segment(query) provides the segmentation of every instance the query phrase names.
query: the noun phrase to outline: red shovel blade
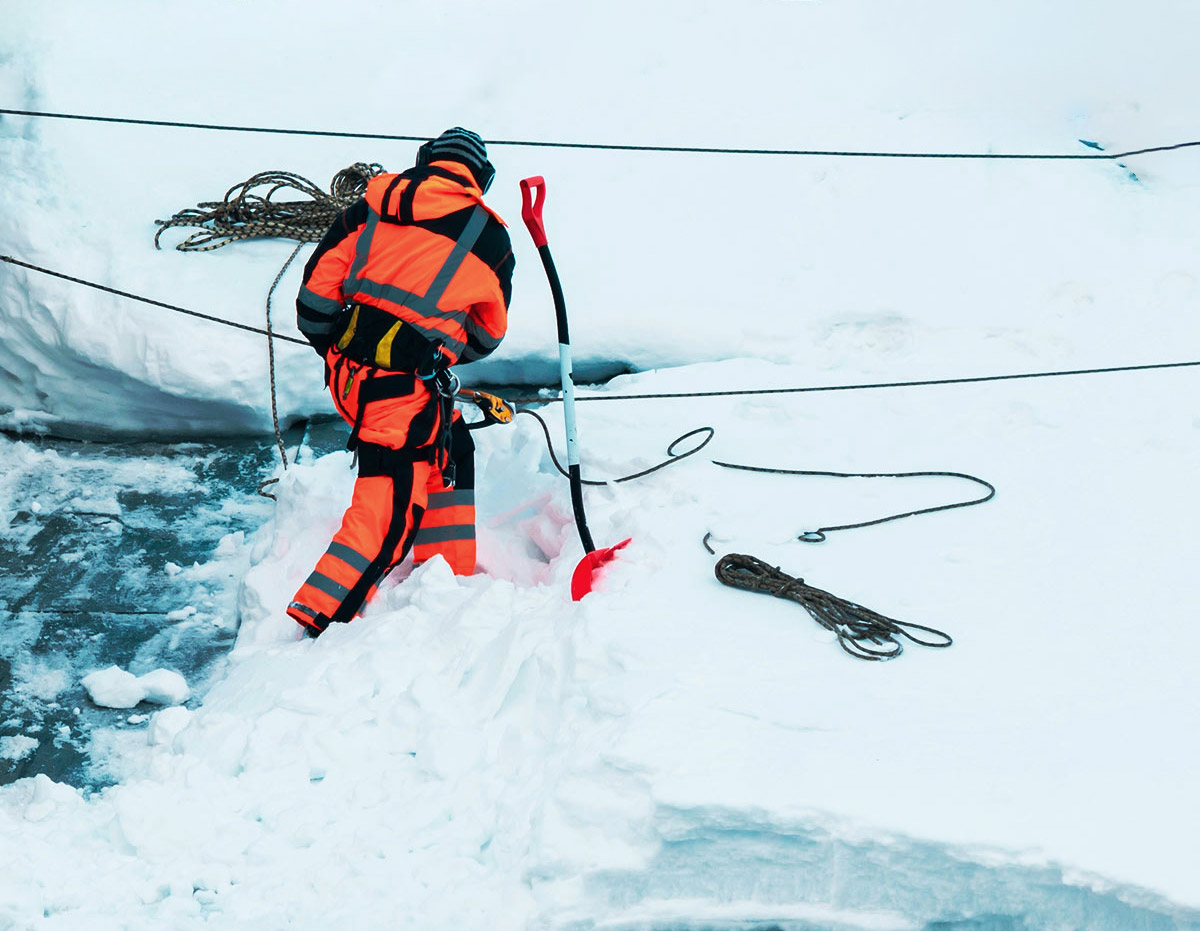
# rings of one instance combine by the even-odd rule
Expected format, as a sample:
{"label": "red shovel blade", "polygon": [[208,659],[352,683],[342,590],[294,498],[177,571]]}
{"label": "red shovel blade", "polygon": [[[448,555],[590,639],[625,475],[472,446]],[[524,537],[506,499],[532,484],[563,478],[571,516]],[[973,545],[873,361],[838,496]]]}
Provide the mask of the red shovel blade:
{"label": "red shovel blade", "polygon": [[615,559],[616,552],[629,544],[633,538],[628,538],[623,541],[610,547],[598,549],[586,554],[579,563],[574,571],[571,582],[571,595],[573,601],[578,601],[593,590],[593,585],[597,578],[600,569]]}

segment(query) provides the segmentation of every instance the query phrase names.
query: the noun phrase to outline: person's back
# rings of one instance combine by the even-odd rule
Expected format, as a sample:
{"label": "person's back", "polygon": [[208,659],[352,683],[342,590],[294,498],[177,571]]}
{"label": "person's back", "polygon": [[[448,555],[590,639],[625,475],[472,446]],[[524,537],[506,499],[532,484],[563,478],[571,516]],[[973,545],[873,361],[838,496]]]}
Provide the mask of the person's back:
{"label": "person's back", "polygon": [[[374,584],[416,544],[421,559],[441,550],[457,573],[470,573],[474,567],[473,463],[469,435],[452,417],[452,399],[437,390],[449,365],[483,358],[496,348],[505,334],[514,260],[504,222],[482,202],[494,173],[480,137],[456,127],[421,147],[414,169],[372,177],[363,199],[341,213],[309,261],[297,303],[298,326],[326,361],[326,377],[336,408],[352,427],[348,446],[358,452],[359,476],[353,501],[329,550],[288,607],[288,613],[314,635],[334,621],[350,621],[374,590]],[[429,522],[423,539],[418,532],[427,509],[448,508]],[[472,488],[454,487],[455,472],[472,478]]]}

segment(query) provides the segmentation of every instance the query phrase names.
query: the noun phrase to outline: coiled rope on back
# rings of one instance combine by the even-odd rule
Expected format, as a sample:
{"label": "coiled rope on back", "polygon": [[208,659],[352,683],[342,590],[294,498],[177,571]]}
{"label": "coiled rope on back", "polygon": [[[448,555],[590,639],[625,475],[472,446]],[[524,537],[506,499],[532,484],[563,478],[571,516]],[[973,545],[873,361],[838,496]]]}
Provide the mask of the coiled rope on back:
{"label": "coiled rope on back", "polygon": [[[178,227],[199,227],[175,248],[180,251],[202,252],[214,250],[235,242],[258,238],[279,238],[297,240],[297,244],[276,275],[266,298],[266,325],[272,420],[276,442],[284,469],[288,469],[288,460],[279,422],[275,368],[274,335],[271,322],[271,299],[280,281],[304,244],[319,242],[340,212],[363,197],[369,180],[383,171],[381,164],[358,162],[337,172],[331,181],[328,195],[311,181],[295,173],[275,170],[260,172],[229,189],[222,201],[202,202],[195,208],[182,209],[167,220],[155,220],[159,227],[154,238],[155,248],[161,248],[160,238],[167,229]],[[280,191],[297,191],[308,199],[279,201],[273,199]],[[263,489],[279,480],[269,478],[258,485],[258,493],[270,499],[276,497]]]}
{"label": "coiled rope on back", "polygon": [[[380,164],[359,162],[343,169],[333,176],[328,194],[301,175],[284,171],[264,171],[229,189],[221,201],[201,202],[197,207],[180,210],[167,220],[156,220],[155,248],[161,248],[160,238],[167,229],[179,227],[199,227],[198,231],[192,233],[175,247],[178,251],[210,251],[234,242],[257,238],[284,238],[306,243],[319,242],[340,212],[363,196],[369,179],[384,171]],[[272,199],[282,191],[295,191],[307,199],[280,201]]]}

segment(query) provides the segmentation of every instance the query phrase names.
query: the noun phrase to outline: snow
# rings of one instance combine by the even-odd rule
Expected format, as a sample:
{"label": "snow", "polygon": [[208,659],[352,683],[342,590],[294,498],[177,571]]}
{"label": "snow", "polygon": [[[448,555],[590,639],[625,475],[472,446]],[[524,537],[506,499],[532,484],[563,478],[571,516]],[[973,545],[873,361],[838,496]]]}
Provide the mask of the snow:
{"label": "snow", "polygon": [[176,671],[165,669],[159,669],[137,676],[114,665],[107,668],[92,672],[82,679],[82,683],[90,699],[99,706],[111,708],[133,708],[143,701],[161,705],[177,705],[187,701],[191,695],[186,680]]}
{"label": "snow", "polygon": [[23,735],[0,737],[0,758],[11,760],[19,760],[31,753],[39,746],[40,741],[35,738]]}
{"label": "snow", "polygon": [[115,666],[93,672],[83,678],[82,684],[93,702],[103,707],[118,708],[133,708],[146,697],[146,690],[139,682],[137,677]]}
{"label": "snow", "polygon": [[[237,588],[236,618],[183,597],[167,622],[241,624],[227,668],[192,708],[167,707],[95,744],[118,784],[86,794],[38,775],[0,789],[0,927],[728,928],[941,928],[972,921],[1042,929],[1200,928],[1196,733],[1193,475],[1200,439],[1193,368],[960,385],[658,401],[621,400],[621,395],[863,383],[1190,361],[1198,344],[1197,148],[1113,163],[745,157],[573,151],[494,145],[497,209],[510,220],[518,259],[511,334],[495,357],[466,370],[475,383],[552,384],[558,367],[548,287],[519,217],[518,178],[545,175],[547,231],[565,288],[580,379],[621,376],[578,394],[584,476],[614,478],[654,464],[675,437],[706,424],[716,432],[703,453],[645,479],[586,491],[591,530],[600,545],[634,538],[592,596],[572,604],[567,583],[581,553],[567,492],[530,417],[477,433],[480,573],[458,579],[441,560],[395,572],[362,619],[306,641],[282,610],[336,529],[354,478],[349,453],[291,449],[272,514],[255,534],[229,533],[207,565],[164,565],[166,575]],[[1040,4],[659,3],[430,5],[385,12],[357,1],[316,30],[291,6],[213,0],[201,9],[83,5],[9,4],[0,48],[0,106],[151,118],[424,135],[467,124],[488,138],[900,151],[1084,152],[1089,138],[1113,151],[1194,139],[1197,7],[1182,0]],[[269,167],[297,171],[321,183],[354,160],[406,167],[417,144],[125,127],[0,117],[0,254],[261,327],[267,288],[292,246],[264,241],[197,255],[152,250],[153,222]],[[0,265],[0,420],[7,429],[178,436],[270,430],[265,340]],[[711,531],[717,553],[748,552],[835,594],[955,637],[947,651],[910,645],[893,663],[855,662],[796,605],[722,588],[699,541]],[[4,439],[0,513],[16,538],[21,510],[80,511],[120,522],[123,507],[108,487],[33,489],[27,477],[58,455]],[[798,542],[797,533],[958,500],[976,491],[957,480],[800,478],[720,470],[709,461],[848,472],[961,471],[996,485],[992,503]],[[278,391],[284,421],[329,411],[315,354],[278,343]],[[114,669],[98,672],[99,700],[182,693]],[[293,268],[274,296],[273,326],[292,336]],[[190,488],[193,472],[158,461],[154,481]],[[180,59],[181,35],[214,60],[201,71]],[[560,447],[562,408],[541,408]],[[272,43],[229,43],[231,25]],[[367,83],[346,59],[372,62]]]}

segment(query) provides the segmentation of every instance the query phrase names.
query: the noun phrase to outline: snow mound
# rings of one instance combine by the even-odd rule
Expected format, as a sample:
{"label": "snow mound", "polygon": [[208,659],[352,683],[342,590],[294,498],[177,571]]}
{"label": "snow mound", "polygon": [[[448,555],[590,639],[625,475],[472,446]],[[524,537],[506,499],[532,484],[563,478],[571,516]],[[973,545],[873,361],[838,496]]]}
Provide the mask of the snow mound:
{"label": "snow mound", "polygon": [[179,673],[165,669],[158,669],[140,676],[136,676],[114,665],[88,674],[81,681],[91,700],[102,707],[127,709],[134,707],[144,701],[161,705],[177,705],[186,702],[191,694],[186,680]]}

